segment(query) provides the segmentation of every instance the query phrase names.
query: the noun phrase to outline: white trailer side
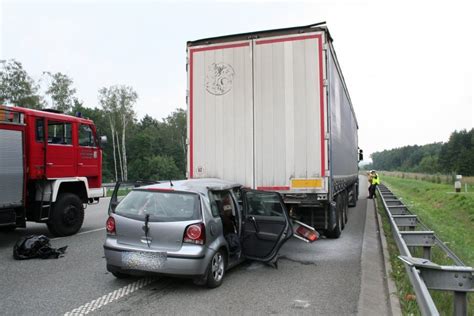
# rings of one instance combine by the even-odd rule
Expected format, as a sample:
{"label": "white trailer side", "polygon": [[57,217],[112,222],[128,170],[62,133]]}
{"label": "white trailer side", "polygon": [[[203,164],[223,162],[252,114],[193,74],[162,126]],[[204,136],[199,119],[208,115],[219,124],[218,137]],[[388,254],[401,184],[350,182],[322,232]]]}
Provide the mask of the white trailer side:
{"label": "white trailer side", "polygon": [[[335,193],[343,189],[348,185],[357,184],[358,176],[358,125],[348,90],[333,47],[329,42],[327,55],[328,83],[329,92],[328,95],[328,106],[330,113],[329,119],[330,123],[330,137],[329,156],[332,183]],[[357,189],[353,193],[357,193]]]}
{"label": "white trailer side", "polygon": [[355,203],[358,181],[358,154],[357,123],[347,88],[332,45],[332,40],[326,27],[321,25],[309,26],[233,35],[188,42],[188,178],[216,177],[236,182],[255,189],[278,191],[283,195],[292,215],[315,227],[326,230],[331,237],[338,237],[347,219],[347,205]]}

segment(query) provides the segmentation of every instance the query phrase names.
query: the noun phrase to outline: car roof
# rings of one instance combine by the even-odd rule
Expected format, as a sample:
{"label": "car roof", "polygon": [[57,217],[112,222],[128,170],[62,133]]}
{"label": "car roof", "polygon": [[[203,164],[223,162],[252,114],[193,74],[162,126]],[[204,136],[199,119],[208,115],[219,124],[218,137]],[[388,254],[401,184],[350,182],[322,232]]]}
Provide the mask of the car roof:
{"label": "car roof", "polygon": [[137,189],[160,189],[182,191],[188,192],[199,193],[207,195],[209,190],[222,190],[229,189],[237,187],[241,187],[242,185],[237,183],[220,179],[214,178],[204,178],[202,179],[195,179],[172,181],[173,180],[150,185],[140,187]]}

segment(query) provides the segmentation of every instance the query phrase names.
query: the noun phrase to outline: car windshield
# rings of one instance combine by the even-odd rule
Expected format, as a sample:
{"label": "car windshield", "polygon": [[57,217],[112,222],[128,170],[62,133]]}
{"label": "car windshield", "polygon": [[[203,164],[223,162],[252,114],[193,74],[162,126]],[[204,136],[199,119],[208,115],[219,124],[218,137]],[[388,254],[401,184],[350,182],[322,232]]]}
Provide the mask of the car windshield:
{"label": "car windshield", "polygon": [[166,192],[147,190],[133,190],[121,201],[115,210],[115,214],[138,219],[143,219],[147,213],[150,215],[150,221],[170,222],[173,221],[184,221],[200,219],[200,205],[198,195],[193,193],[181,192]]}

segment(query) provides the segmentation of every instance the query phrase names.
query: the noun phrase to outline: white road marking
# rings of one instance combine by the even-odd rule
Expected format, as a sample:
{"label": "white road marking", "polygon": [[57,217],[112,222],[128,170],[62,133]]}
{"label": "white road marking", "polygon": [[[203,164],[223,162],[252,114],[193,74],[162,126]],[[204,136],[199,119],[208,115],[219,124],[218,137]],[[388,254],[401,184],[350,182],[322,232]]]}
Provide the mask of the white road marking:
{"label": "white road marking", "polygon": [[304,309],[309,307],[311,305],[308,301],[302,300],[294,300],[294,305],[292,305],[296,308]]}
{"label": "white road marking", "polygon": [[153,282],[156,279],[152,278],[143,278],[114,291],[104,295],[81,306],[72,310],[72,311],[65,313],[64,316],[81,315],[86,315],[110,303],[128,295]]}
{"label": "white road marking", "polygon": [[[100,231],[105,230],[105,227],[101,227],[103,228],[99,228],[91,230],[78,233],[74,235],[71,235],[74,236],[76,236],[90,233]],[[56,237],[57,238],[52,238],[49,240],[56,240],[61,239],[66,237]],[[67,237],[71,237],[71,236],[67,236]]]}

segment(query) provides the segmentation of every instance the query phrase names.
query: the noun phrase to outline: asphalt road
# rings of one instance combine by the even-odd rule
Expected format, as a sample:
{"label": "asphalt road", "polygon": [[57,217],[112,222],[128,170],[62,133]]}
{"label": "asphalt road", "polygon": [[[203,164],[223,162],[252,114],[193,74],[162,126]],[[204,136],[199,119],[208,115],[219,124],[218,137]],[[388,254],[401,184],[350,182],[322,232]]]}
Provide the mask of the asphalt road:
{"label": "asphalt road", "polygon": [[136,278],[118,280],[106,271],[102,246],[105,235],[104,225],[107,215],[107,198],[99,204],[88,207],[84,226],[78,235],[51,240],[54,247],[68,246],[66,255],[61,259],[16,261],[12,257],[12,249],[15,242],[21,235],[36,234],[48,234],[45,225],[35,224],[8,234],[0,233],[0,315],[63,315],[77,308],[81,311],[94,310],[92,314],[108,315],[195,314],[283,314],[352,315],[357,313],[359,294],[361,287],[361,254],[367,206],[366,188],[362,187],[357,207],[349,209],[349,221],[340,239],[322,239],[310,245],[292,238],[281,249],[278,269],[254,262],[247,262],[227,272],[222,286],[212,290],[194,285],[191,280],[160,277],[141,287],[137,285],[140,279]]}

